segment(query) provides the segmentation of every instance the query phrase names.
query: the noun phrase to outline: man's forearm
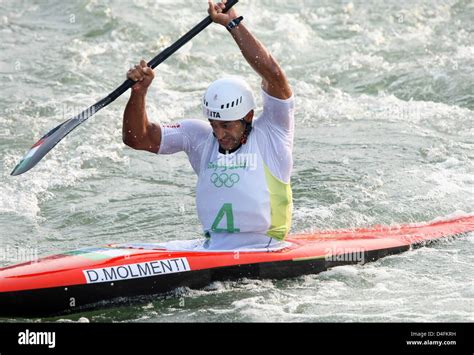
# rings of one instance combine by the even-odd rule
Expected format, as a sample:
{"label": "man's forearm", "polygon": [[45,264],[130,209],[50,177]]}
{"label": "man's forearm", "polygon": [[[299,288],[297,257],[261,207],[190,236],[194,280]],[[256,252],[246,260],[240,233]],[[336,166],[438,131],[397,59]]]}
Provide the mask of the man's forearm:
{"label": "man's forearm", "polygon": [[140,150],[146,150],[155,153],[159,151],[161,140],[161,130],[159,124],[150,123],[146,111],[146,97],[148,89],[154,78],[154,73],[152,69],[148,67],[147,62],[141,59],[140,64],[129,70],[126,77],[136,82],[131,91],[131,95],[124,112],[123,123],[123,142],[132,148]]}
{"label": "man's forearm", "polygon": [[124,143],[130,146],[135,146],[141,142],[146,134],[148,125],[148,119],[146,111],[146,96],[142,94],[138,94],[133,92],[133,90],[125,109],[123,119],[123,139]]}

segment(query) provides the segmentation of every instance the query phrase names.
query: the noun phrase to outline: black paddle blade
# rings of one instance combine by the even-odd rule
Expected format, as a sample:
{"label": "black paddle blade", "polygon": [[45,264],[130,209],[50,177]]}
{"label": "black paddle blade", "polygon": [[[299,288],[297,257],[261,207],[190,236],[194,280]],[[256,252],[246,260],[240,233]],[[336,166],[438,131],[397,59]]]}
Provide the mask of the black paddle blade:
{"label": "black paddle blade", "polygon": [[94,107],[91,107],[80,114],[64,122],[50,131],[37,142],[30,149],[21,160],[14,169],[11,174],[13,177],[24,173],[31,169],[70,132],[84,121],[95,113]]}

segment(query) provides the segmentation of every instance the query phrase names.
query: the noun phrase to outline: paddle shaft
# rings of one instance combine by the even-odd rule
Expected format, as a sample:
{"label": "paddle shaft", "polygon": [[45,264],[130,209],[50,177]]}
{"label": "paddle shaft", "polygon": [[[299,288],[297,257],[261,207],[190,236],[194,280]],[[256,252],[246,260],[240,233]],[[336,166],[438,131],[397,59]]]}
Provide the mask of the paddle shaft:
{"label": "paddle shaft", "polygon": [[[212,23],[212,19],[208,16],[178,40],[169,47],[164,50],[147,63],[148,66],[153,69],[169,57],[203,30]],[[106,105],[112,102],[126,91],[136,83],[132,80],[128,79],[109,95],[105,98],[107,101]],[[237,0],[229,0],[226,5],[224,12],[226,12],[239,1]]]}
{"label": "paddle shaft", "polygon": [[[212,19],[208,16],[169,47],[165,49],[146,64],[153,69],[163,62],[208,26],[212,23]],[[107,96],[83,112],[82,115],[88,115],[86,119],[101,109],[105,107],[114,101],[135,84],[135,80],[127,79],[120,86]],[[232,6],[238,2],[238,0],[230,0],[227,4],[224,12],[228,11]]]}

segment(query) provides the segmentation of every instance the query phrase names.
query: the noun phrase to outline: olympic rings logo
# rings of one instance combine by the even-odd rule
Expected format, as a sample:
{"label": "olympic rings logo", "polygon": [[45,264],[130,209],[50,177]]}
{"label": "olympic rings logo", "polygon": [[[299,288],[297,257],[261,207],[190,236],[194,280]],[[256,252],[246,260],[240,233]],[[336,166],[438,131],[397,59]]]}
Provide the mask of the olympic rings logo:
{"label": "olympic rings logo", "polygon": [[211,183],[214,184],[215,187],[220,188],[224,186],[228,188],[232,187],[240,181],[240,177],[239,175],[234,173],[229,175],[230,174],[223,173],[221,174],[213,173],[210,178]]}

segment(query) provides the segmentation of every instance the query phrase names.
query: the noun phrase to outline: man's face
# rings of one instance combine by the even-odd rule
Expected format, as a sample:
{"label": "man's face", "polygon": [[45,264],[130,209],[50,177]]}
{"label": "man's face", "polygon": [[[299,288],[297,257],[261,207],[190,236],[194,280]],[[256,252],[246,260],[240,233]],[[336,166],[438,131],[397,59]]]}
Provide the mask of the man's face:
{"label": "man's face", "polygon": [[221,148],[226,151],[235,149],[240,145],[241,139],[245,131],[245,127],[244,123],[240,120],[232,121],[225,121],[209,120],[214,133],[218,141]]}

